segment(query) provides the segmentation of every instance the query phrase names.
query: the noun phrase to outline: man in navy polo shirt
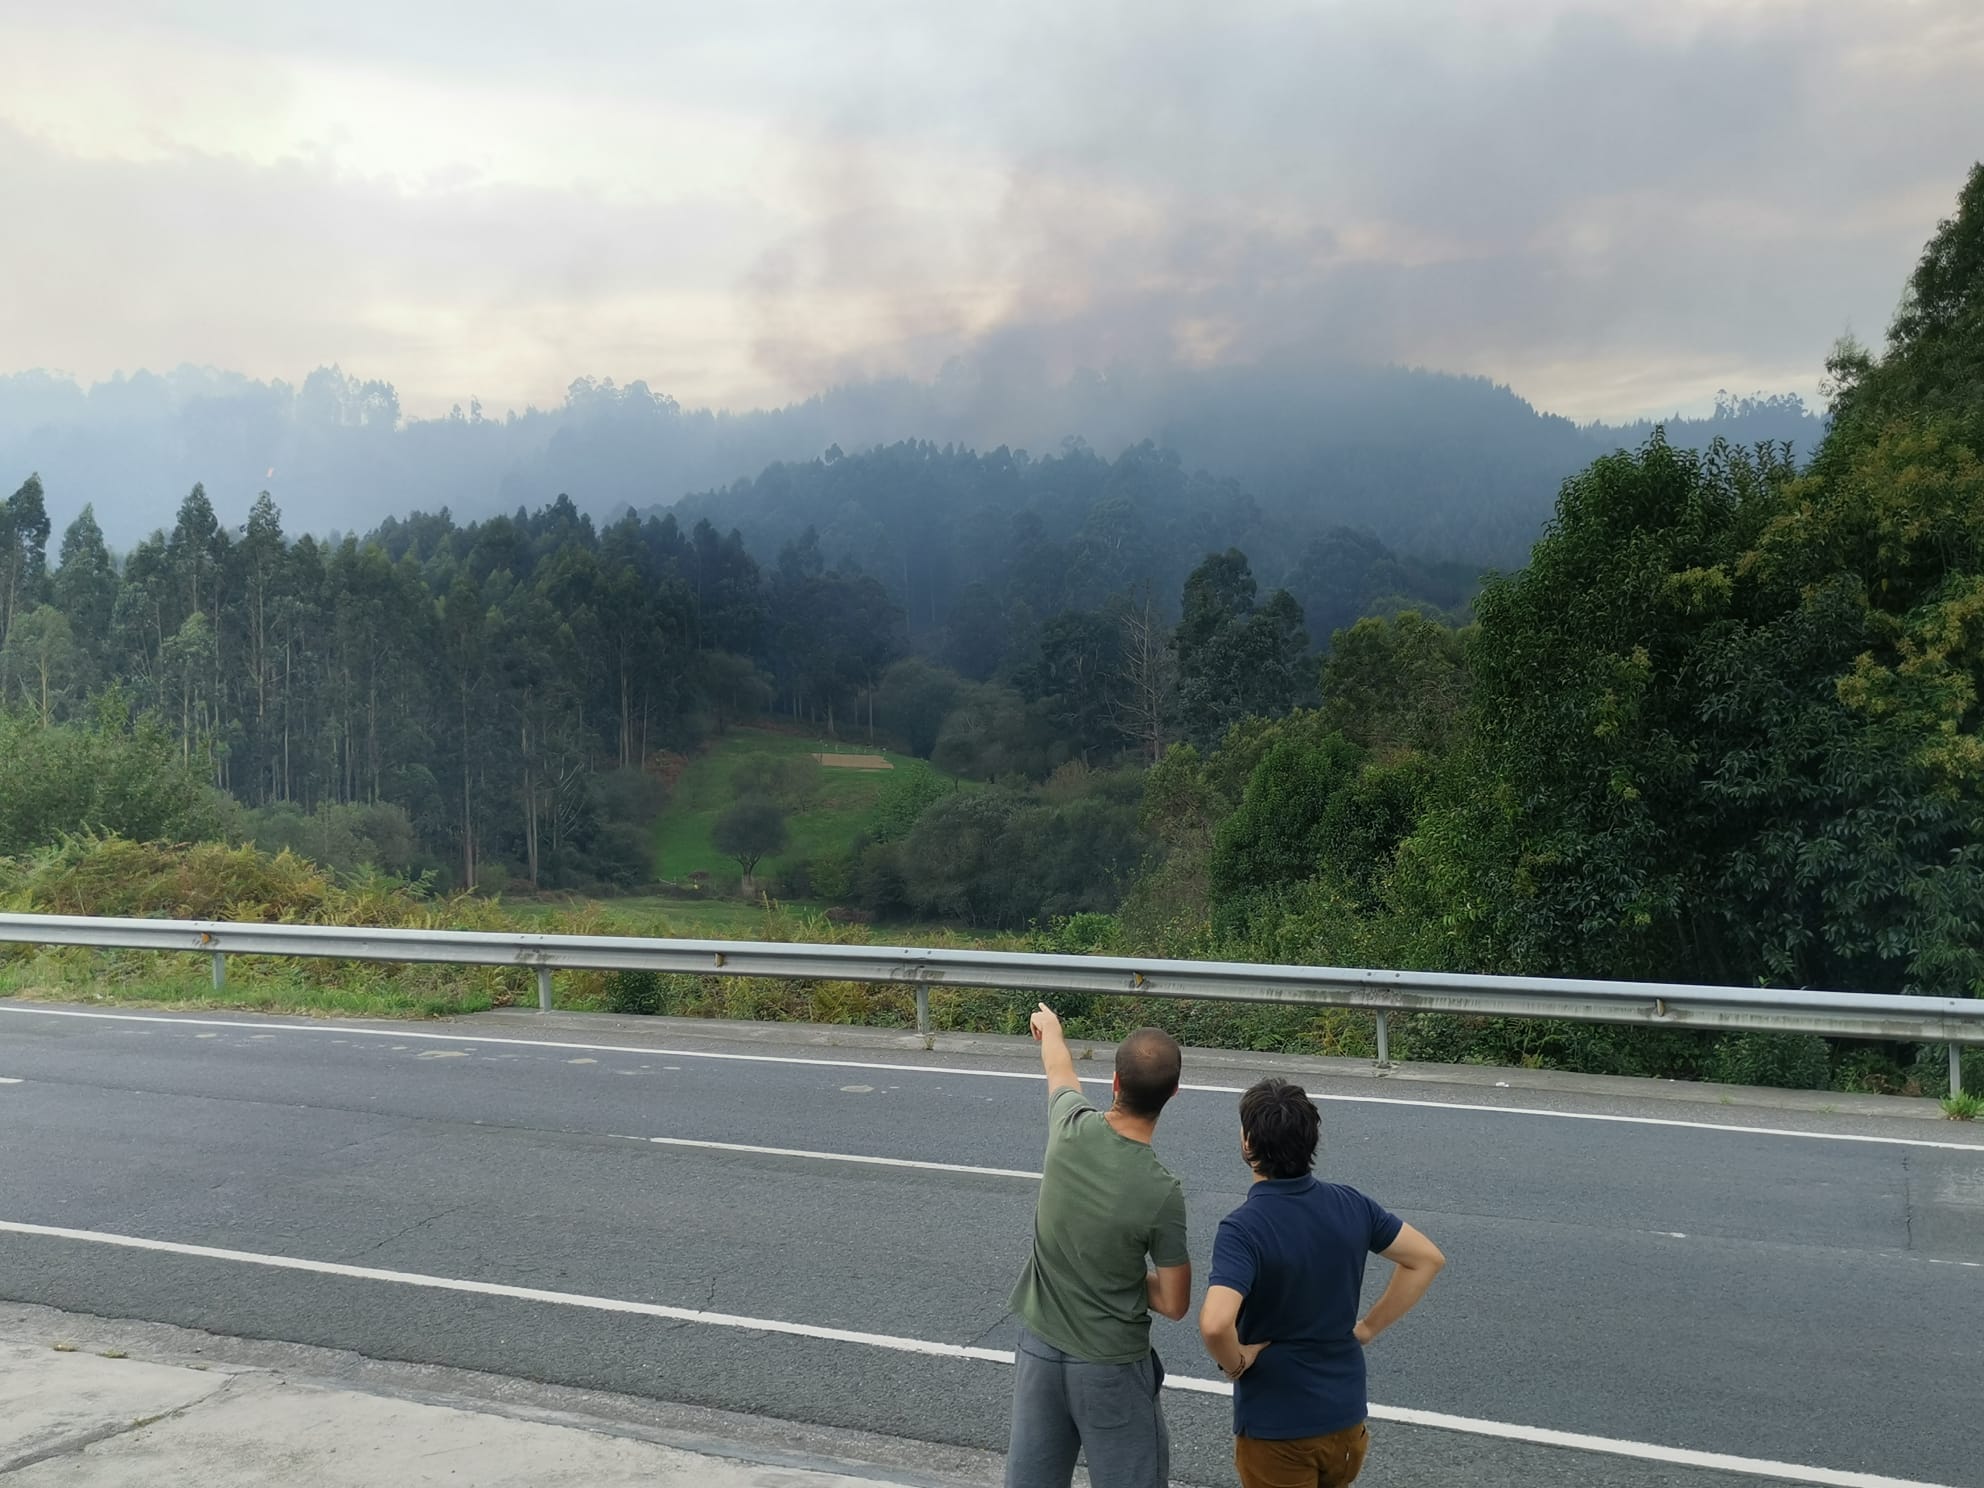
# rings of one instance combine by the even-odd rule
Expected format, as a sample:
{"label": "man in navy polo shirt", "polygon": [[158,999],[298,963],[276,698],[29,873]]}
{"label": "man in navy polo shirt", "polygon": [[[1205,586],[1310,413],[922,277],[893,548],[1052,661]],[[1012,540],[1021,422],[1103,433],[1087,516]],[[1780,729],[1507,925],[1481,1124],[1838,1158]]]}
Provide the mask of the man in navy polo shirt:
{"label": "man in navy polo shirt", "polygon": [[[1255,1177],[1248,1199],[1219,1225],[1200,1325],[1208,1352],[1234,1384],[1236,1463],[1243,1488],[1345,1488],[1360,1472],[1368,1448],[1364,1347],[1416,1305],[1444,1264],[1444,1255],[1427,1237],[1355,1189],[1317,1181],[1312,1172],[1320,1127],[1318,1110],[1300,1087],[1271,1077],[1252,1086],[1241,1098],[1242,1152]],[[1385,1292],[1363,1319],[1357,1317],[1367,1254],[1376,1252],[1396,1265]]]}

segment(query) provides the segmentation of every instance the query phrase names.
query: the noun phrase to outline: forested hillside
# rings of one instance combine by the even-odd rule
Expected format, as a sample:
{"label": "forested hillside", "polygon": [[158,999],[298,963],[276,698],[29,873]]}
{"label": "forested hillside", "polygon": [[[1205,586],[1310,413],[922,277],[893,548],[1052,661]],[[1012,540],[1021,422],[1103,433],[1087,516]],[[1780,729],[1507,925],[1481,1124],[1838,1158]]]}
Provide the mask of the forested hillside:
{"label": "forested hillside", "polygon": [[[735,530],[630,514],[601,532],[564,497],[539,510],[460,526],[446,512],[392,519],[364,539],[289,538],[267,494],[232,528],[196,485],[165,530],[115,562],[88,508],[54,541],[41,482],[32,476],[0,506],[0,683],[16,729],[69,729],[97,750],[122,733],[172,743],[179,765],[252,813],[235,830],[274,845],[358,839],[340,858],[365,857],[398,871],[429,866],[446,882],[633,883],[653,876],[648,828],[661,804],[657,759],[762,716],[829,737],[896,740],[970,778],[1041,782],[1061,764],[1156,758],[1178,734],[1207,739],[1247,712],[1282,712],[1313,693],[1310,637],[1298,604],[1284,593],[1262,595],[1241,550],[1205,548],[1260,529],[1242,521],[1225,530],[1191,504],[1176,462],[1142,449],[1111,465],[1083,453],[1039,465],[907,447],[811,468],[823,479],[857,478],[905,533],[926,533],[933,551],[824,544],[810,527],[760,563]],[[1061,537],[1021,515],[1016,542],[984,545],[967,574],[941,520],[916,516],[933,473],[1055,492],[1101,490],[1100,515]],[[1411,583],[1459,606],[1472,584],[1406,566],[1368,540],[1347,535],[1309,555],[1302,574],[1328,614],[1402,604]],[[1196,550],[1205,576],[1188,584],[1175,571]],[[83,810],[66,825],[124,823]],[[923,617],[914,656],[905,605]],[[25,824],[0,853],[39,839]],[[1025,918],[1023,889],[1001,901]]]}

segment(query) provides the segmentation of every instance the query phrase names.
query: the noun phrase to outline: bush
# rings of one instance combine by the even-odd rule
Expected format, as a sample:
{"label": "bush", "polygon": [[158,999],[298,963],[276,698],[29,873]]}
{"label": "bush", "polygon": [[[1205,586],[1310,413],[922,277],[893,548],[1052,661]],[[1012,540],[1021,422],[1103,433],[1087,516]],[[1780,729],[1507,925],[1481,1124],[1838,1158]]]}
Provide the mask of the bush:
{"label": "bush", "polygon": [[[18,911],[97,916],[487,930],[509,927],[500,907],[477,897],[429,898],[424,889],[380,873],[361,874],[343,883],[294,853],[267,854],[251,846],[202,843],[186,846],[78,837],[26,857],[0,859],[0,905]],[[408,1008],[431,1014],[509,1004],[529,995],[533,984],[521,968],[415,964],[395,967],[340,961],[231,957],[229,988],[242,1006],[255,1006],[253,987],[264,982],[316,989],[326,995],[388,992]],[[149,985],[184,976],[185,958],[167,953],[96,954],[48,949],[22,958],[65,982],[64,968],[83,971],[92,989],[104,981]],[[583,931],[587,926],[568,919],[547,928]]]}
{"label": "bush", "polygon": [[0,855],[30,852],[70,834],[102,833],[142,840],[190,841],[219,835],[225,801],[184,757],[178,744],[149,717],[126,723],[122,697],[113,691],[98,701],[96,717],[90,722],[42,727],[38,719],[0,709]]}
{"label": "bush", "polygon": [[759,882],[763,891],[780,900],[809,900],[818,896],[811,860],[799,860],[786,865],[768,880]]}
{"label": "bush", "polygon": [[1723,1035],[1712,1044],[1705,1072],[1707,1078],[1716,1082],[1793,1089],[1824,1090],[1831,1087],[1830,1048],[1820,1035],[1743,1032]]}
{"label": "bush", "polygon": [[874,811],[874,839],[881,842],[897,841],[909,835],[918,820],[933,803],[953,793],[956,785],[931,771],[913,770],[892,778],[881,790]]}
{"label": "bush", "polygon": [[614,1013],[652,1016],[660,1014],[664,1008],[664,990],[661,974],[648,970],[627,970],[611,973],[607,978],[605,999],[607,1010]]}
{"label": "bush", "polygon": [[1121,926],[1112,914],[1085,912],[1053,918],[1045,930],[1036,930],[1031,939],[1033,949],[1044,953],[1067,954],[1091,954],[1115,950],[1121,942]]}
{"label": "bush", "polygon": [[627,888],[647,881],[653,874],[653,857],[649,836],[643,829],[628,822],[612,822],[599,829],[591,845],[590,856],[592,869],[603,882],[616,887]]}
{"label": "bush", "polygon": [[[1923,1094],[1940,1097],[1949,1093],[1949,1070],[1946,1044],[1923,1045],[1915,1050],[1915,1059],[1909,1067],[1902,1094]],[[1984,1047],[1967,1047],[1962,1053],[1963,1087],[1968,1092],[1984,1091]]]}
{"label": "bush", "polygon": [[411,820],[403,807],[382,803],[328,803],[306,813],[290,802],[242,811],[232,831],[266,853],[292,852],[340,875],[371,868],[398,875],[412,874],[425,861]]}
{"label": "bush", "polygon": [[1898,1060],[1891,1046],[1876,1044],[1857,1044],[1842,1042],[1835,1045],[1833,1088],[1846,1092],[1883,1095],[1917,1093],[1919,1087],[1911,1088],[1911,1077]]}
{"label": "bush", "polygon": [[877,842],[865,844],[857,853],[852,866],[849,895],[863,910],[880,917],[889,917],[906,912],[909,903],[905,877],[897,845]]}
{"label": "bush", "polygon": [[846,901],[852,893],[855,879],[855,861],[852,853],[833,853],[812,860],[806,864],[812,895],[799,897],[816,897],[829,903],[840,903]]}

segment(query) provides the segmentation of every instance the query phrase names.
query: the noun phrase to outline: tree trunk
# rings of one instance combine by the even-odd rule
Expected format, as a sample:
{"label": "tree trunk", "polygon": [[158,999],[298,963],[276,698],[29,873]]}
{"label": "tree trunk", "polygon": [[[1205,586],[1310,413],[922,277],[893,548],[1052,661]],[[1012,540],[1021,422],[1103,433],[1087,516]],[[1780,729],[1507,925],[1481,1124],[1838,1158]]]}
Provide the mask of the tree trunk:
{"label": "tree trunk", "polygon": [[462,810],[464,863],[464,888],[472,892],[476,883],[471,796],[471,773],[468,686],[465,677],[459,687],[463,775]]}

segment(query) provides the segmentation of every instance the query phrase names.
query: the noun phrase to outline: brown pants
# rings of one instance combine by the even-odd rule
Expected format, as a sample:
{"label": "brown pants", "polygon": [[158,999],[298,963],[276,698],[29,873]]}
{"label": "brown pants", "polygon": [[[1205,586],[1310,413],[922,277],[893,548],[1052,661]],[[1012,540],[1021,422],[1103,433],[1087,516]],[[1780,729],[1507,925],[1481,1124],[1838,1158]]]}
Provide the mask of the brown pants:
{"label": "brown pants", "polygon": [[1266,1440],[1240,1436],[1235,1438],[1235,1460],[1242,1488],[1347,1488],[1359,1474],[1368,1452],[1369,1438],[1366,1426],[1362,1423],[1328,1435],[1292,1440]]}

